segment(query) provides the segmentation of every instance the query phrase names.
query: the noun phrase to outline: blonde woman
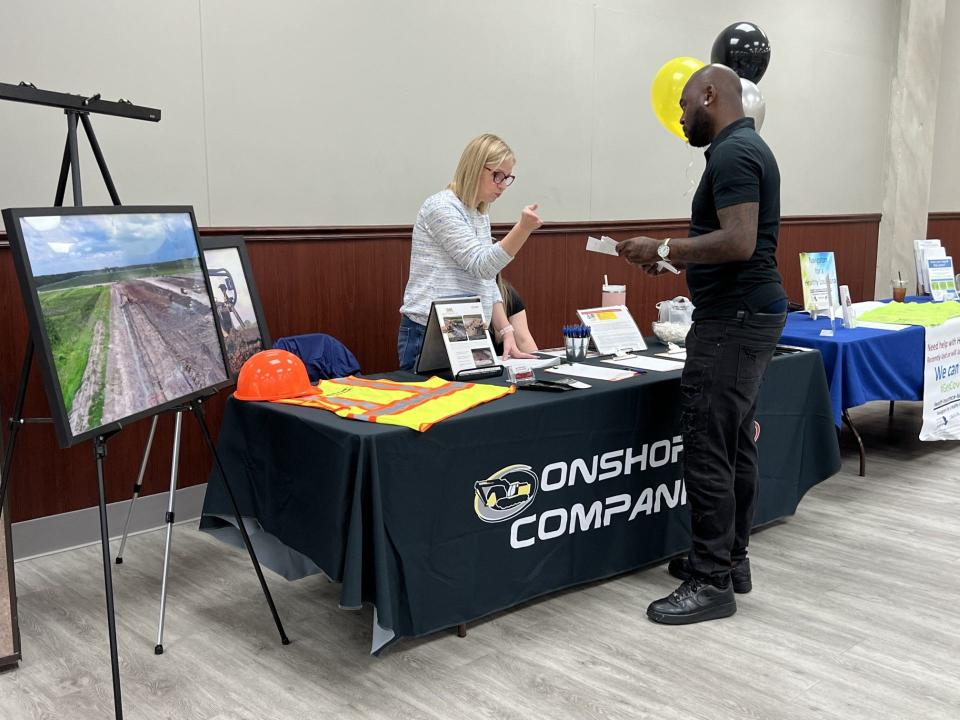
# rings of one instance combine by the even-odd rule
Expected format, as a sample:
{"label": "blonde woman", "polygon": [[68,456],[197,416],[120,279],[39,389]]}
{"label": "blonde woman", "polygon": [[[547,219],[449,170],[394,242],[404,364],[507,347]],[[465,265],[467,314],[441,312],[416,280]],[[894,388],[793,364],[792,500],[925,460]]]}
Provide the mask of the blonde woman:
{"label": "blonde woman", "polygon": [[491,320],[493,337],[503,343],[503,358],[532,358],[518,348],[514,329],[509,322],[503,306],[503,299],[496,279],[498,274],[518,253],[534,230],[541,226],[536,204],[525,206],[517,223],[500,242],[493,242],[487,210],[513,182],[514,153],[504,141],[492,134],[483,134],[471,140],[462,153],[453,180],[446,189],[426,199],[420,209],[413,229],[410,272],[403,299],[398,344],[399,363],[402,370],[413,370],[422,345],[431,304],[436,299],[454,296],[475,295],[480,297],[485,316]]}

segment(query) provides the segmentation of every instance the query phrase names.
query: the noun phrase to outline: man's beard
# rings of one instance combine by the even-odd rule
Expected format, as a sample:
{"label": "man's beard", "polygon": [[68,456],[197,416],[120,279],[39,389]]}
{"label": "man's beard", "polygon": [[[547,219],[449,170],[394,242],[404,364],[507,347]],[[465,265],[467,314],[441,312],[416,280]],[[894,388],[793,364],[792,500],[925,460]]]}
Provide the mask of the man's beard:
{"label": "man's beard", "polygon": [[684,125],[684,133],[686,134],[689,144],[693,147],[704,147],[710,144],[712,128],[708,115],[703,111],[699,109],[689,119]]}

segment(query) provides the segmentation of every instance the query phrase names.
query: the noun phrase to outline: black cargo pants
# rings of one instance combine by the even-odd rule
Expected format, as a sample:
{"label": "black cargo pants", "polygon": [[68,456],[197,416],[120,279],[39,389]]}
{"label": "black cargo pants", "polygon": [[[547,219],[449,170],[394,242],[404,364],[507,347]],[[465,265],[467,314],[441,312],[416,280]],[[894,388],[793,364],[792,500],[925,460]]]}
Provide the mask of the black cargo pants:
{"label": "black cargo pants", "polygon": [[740,311],[735,318],[702,320],[694,323],[686,339],[686,361],[681,380],[681,427],[684,440],[684,474],[692,521],[692,542],[689,558],[693,574],[723,585],[733,564],[746,558],[758,488],[758,464],[754,418],[756,403],[763,377],[785,323],[785,313],[769,314]]}

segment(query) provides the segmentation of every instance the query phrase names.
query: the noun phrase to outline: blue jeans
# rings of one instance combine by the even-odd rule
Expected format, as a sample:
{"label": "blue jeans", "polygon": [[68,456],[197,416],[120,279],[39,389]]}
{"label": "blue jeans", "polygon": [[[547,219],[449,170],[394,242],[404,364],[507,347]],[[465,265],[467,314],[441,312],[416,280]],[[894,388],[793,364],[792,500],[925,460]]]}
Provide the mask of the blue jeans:
{"label": "blue jeans", "polygon": [[399,366],[401,370],[413,372],[423,343],[426,327],[411,320],[405,315],[401,315],[401,321],[399,330],[397,346],[398,350]]}

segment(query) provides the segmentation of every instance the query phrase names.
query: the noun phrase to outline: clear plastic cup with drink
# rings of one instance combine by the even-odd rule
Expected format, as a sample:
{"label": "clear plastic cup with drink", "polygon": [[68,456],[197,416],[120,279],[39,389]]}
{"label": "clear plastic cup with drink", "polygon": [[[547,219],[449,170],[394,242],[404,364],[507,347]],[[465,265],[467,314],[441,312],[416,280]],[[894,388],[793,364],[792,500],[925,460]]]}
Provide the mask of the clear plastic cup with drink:
{"label": "clear plastic cup with drink", "polygon": [[892,280],[892,298],[894,302],[904,302],[906,297],[907,281],[898,278]]}

